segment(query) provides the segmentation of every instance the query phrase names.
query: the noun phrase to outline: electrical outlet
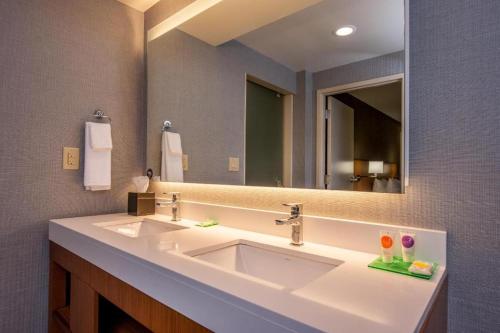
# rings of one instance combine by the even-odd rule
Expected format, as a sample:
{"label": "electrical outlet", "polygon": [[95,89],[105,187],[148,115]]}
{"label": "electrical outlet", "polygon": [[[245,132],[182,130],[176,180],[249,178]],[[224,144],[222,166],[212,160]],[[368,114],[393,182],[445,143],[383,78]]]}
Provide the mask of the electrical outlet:
{"label": "electrical outlet", "polygon": [[182,159],[183,172],[184,171],[188,171],[189,167],[188,155],[187,154],[183,154]]}
{"label": "electrical outlet", "polygon": [[78,170],[79,168],[79,148],[68,147],[64,147],[63,150],[63,169],[68,170]]}
{"label": "electrical outlet", "polygon": [[235,157],[229,157],[229,163],[228,170],[234,172],[238,172],[239,170],[239,158]]}

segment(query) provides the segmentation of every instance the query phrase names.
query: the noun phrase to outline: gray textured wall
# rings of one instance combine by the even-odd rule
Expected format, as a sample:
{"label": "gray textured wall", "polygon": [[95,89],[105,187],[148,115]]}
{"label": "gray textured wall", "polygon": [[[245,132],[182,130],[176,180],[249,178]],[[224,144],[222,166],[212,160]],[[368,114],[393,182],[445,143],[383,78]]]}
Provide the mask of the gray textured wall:
{"label": "gray textured wall", "polygon": [[404,72],[404,51],[400,51],[373,58],[337,67],[314,73],[313,76],[313,86],[314,90],[332,87],[339,85],[362,81],[380,77],[387,76]]}
{"label": "gray textured wall", "polygon": [[[246,73],[291,92],[296,92],[296,73],[286,67],[235,41],[214,47],[178,30],[172,30],[148,44],[148,104],[147,167],[152,168],[157,176],[160,169],[161,125],[165,119],[171,120],[175,129],[181,134],[182,140],[183,152],[189,156],[189,170],[184,173],[184,182],[224,184],[243,184],[245,97]],[[240,172],[228,172],[228,158],[230,157],[240,157]]]}
{"label": "gray textured wall", "polygon": [[500,0],[420,0],[410,2],[410,183],[413,189],[408,195],[407,215],[412,224],[425,227],[446,229],[449,233],[448,248],[448,263],[450,271],[450,332],[498,332],[500,328],[500,289],[498,285],[500,270],[498,265],[500,249],[500,133],[499,129],[500,121]]}
{"label": "gray textured wall", "polygon": [[[143,63],[143,15],[113,0],[1,0],[0,8],[0,166],[0,332],[44,332],[47,326],[48,257],[47,224],[49,218],[76,216],[122,211],[126,208],[126,198],[132,176],[141,174],[144,166]],[[83,125],[86,118],[96,107],[102,107],[113,119],[112,190],[98,193],[83,191],[83,171],[62,171],[62,145],[83,148]]]}

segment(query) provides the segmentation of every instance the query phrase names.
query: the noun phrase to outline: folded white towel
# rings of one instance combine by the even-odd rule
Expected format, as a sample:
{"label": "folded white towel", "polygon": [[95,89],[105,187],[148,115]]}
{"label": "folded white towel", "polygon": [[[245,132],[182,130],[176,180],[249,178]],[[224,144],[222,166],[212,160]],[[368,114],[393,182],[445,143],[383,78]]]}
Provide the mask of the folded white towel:
{"label": "folded white towel", "polygon": [[182,152],[181,139],[179,134],[177,133],[165,132],[167,135],[168,146],[171,154],[175,156],[181,156],[182,158]]}
{"label": "folded white towel", "polygon": [[[111,189],[111,149],[99,150],[94,150],[91,146],[91,129],[95,123],[90,122],[86,122],[85,135],[85,149],[84,172],[84,186],[86,190],[96,191],[101,190],[107,190]],[[111,127],[106,123],[109,133],[104,135],[111,137]],[[101,126],[105,124],[97,124]]]}
{"label": "folded white towel", "polygon": [[161,181],[176,182],[183,182],[182,150],[181,143],[181,139],[179,133],[163,132],[162,137],[162,147],[161,170]]}
{"label": "folded white towel", "polygon": [[102,151],[111,150],[112,148],[111,128],[110,124],[106,123],[101,123],[87,122],[90,130],[90,147],[95,151]]}

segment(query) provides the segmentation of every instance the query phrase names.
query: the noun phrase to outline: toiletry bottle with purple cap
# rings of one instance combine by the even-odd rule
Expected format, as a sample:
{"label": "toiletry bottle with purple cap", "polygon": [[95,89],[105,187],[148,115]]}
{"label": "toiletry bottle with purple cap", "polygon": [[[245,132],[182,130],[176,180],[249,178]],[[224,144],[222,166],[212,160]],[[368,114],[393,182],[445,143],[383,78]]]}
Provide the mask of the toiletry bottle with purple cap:
{"label": "toiletry bottle with purple cap", "polygon": [[402,253],[403,261],[408,263],[412,263],[415,259],[415,234],[413,233],[404,232],[400,232],[401,239]]}

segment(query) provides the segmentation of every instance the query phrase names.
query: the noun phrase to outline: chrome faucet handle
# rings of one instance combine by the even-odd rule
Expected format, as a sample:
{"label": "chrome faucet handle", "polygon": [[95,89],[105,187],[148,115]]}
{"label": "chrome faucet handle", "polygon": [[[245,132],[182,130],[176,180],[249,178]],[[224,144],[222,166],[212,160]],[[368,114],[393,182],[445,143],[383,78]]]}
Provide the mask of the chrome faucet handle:
{"label": "chrome faucet handle", "polygon": [[278,225],[284,225],[289,223],[289,218],[285,218],[287,219],[275,219],[275,224]]}
{"label": "chrome faucet handle", "polygon": [[172,196],[172,200],[175,201],[176,201],[180,200],[181,194],[180,192],[170,192],[168,193]]}
{"label": "chrome faucet handle", "polygon": [[302,214],[303,204],[301,203],[284,203],[282,206],[291,207],[290,217],[283,219],[276,219],[275,222],[276,225],[291,225],[292,227],[291,243],[290,244],[295,246],[299,246],[303,245],[303,218]]}
{"label": "chrome faucet handle", "polygon": [[303,204],[301,203],[283,203],[282,205],[286,207],[291,207],[291,215],[296,217],[297,216],[301,215],[303,210]]}
{"label": "chrome faucet handle", "polygon": [[172,202],[175,202],[181,199],[180,198],[181,193],[179,192],[163,192],[164,195],[167,195],[171,196],[172,200]]}
{"label": "chrome faucet handle", "polygon": [[281,205],[285,206],[290,207],[302,207],[303,205],[303,203],[284,203]]}

